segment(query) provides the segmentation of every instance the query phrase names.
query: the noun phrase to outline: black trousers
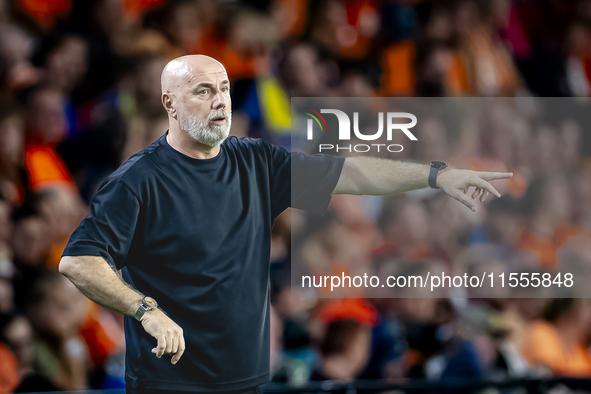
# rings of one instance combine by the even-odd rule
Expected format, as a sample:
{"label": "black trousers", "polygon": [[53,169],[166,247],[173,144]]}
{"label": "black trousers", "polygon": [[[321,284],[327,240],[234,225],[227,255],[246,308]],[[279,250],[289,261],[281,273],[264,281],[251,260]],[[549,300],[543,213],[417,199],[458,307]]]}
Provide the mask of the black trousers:
{"label": "black trousers", "polygon": [[194,394],[198,393],[203,394],[262,394],[261,386],[256,386],[251,388],[239,390],[229,391],[219,391],[205,392],[183,391],[168,390],[152,389],[138,389],[126,388],[126,394],[163,394],[167,393],[172,394]]}

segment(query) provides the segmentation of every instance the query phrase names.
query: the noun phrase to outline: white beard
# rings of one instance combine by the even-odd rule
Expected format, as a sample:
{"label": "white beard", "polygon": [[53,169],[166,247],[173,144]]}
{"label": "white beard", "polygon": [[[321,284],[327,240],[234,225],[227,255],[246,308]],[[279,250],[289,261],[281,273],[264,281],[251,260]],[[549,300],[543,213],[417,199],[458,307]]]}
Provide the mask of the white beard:
{"label": "white beard", "polygon": [[[180,128],[188,133],[192,138],[201,143],[213,148],[219,145],[228,137],[231,126],[231,112],[229,113],[224,109],[215,112],[209,115],[208,119],[204,122],[195,115],[188,112],[184,107],[180,106],[177,110],[178,118]],[[226,123],[220,126],[214,125],[210,127],[209,123],[213,119],[221,116],[225,117]]]}

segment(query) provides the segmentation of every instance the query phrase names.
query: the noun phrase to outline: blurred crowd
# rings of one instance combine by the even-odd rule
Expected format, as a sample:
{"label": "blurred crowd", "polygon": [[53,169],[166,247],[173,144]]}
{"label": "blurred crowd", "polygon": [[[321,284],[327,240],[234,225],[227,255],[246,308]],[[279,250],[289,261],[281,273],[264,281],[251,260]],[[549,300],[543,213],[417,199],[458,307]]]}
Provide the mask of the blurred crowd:
{"label": "blurred crowd", "polygon": [[[539,0],[300,0],[209,1],[205,0],[0,0],[0,392],[123,387],[124,347],[122,317],[88,301],[56,269],[67,239],[88,211],[88,204],[103,179],[134,153],[149,145],[167,130],[167,116],[160,103],[160,73],[169,59],[200,52],[223,62],[232,81],[233,135],[262,138],[278,145],[290,147],[290,97],[590,96],[591,90],[591,1]],[[461,168],[515,172],[516,176],[501,188],[503,198],[481,204],[476,214],[469,216],[465,207],[443,196],[418,193],[370,200],[360,197],[335,197],[324,226],[309,238],[310,219],[293,210],[279,217],[273,229],[271,270],[273,379],[296,385],[312,380],[395,378],[451,379],[541,375],[591,376],[591,306],[586,299],[478,298],[476,293],[459,297],[387,299],[301,299],[291,297],[290,277],[292,229],[299,229],[306,246],[298,261],[323,274],[338,269],[413,272],[439,267],[465,267],[475,272],[495,265],[535,270],[583,272],[591,266],[591,178],[589,174],[590,137],[578,117],[552,125],[537,121],[535,115],[524,119],[502,107],[492,109],[490,119],[451,130],[433,121],[416,148],[390,158],[423,162],[439,159]]]}
{"label": "blurred crowd", "polygon": [[[564,376],[591,378],[591,304],[587,291],[591,270],[591,160],[583,151],[583,124],[588,123],[589,103],[568,99],[477,99],[452,101],[468,107],[464,117],[459,109],[446,121],[441,101],[420,99],[430,115],[411,110],[421,122],[413,129],[419,140],[396,154],[397,159],[425,163],[435,156],[456,168],[515,173],[511,180],[492,182],[503,196],[478,202],[475,213],[438,190],[424,189],[387,197],[333,196],[327,215],[321,219],[296,210],[278,219],[272,251],[272,291],[278,328],[275,352],[277,380],[297,384],[310,380],[338,379],[421,378],[430,380],[489,379]],[[312,285],[302,286],[302,274],[314,277],[377,276],[383,285],[387,277],[440,275],[495,275],[495,287],[463,287],[443,290],[417,287],[393,288],[348,285],[331,289],[315,279]],[[541,285],[511,287],[507,281],[510,274],[520,277],[522,273],[530,277],[534,274],[552,279]],[[565,273],[570,273],[575,282],[565,283]],[[505,273],[504,288],[497,278]]]}

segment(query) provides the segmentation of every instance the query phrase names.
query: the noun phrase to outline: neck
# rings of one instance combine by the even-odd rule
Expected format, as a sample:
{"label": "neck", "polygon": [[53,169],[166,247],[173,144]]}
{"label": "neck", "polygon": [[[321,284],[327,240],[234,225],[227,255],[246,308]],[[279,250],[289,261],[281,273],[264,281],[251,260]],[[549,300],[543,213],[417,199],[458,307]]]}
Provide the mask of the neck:
{"label": "neck", "polygon": [[169,131],[166,138],[168,143],[172,148],[185,155],[197,159],[208,159],[216,157],[220,150],[220,146],[218,145],[213,148],[207,145],[201,143],[192,138],[188,133],[178,128],[178,124],[174,124],[170,123]]}

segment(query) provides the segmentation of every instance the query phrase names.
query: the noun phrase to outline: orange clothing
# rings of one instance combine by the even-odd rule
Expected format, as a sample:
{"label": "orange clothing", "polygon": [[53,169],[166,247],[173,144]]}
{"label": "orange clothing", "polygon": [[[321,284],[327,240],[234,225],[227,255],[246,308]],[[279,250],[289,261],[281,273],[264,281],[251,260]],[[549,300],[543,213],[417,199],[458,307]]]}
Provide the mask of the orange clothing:
{"label": "orange clothing", "polygon": [[9,393],[14,391],[19,383],[19,374],[17,361],[12,353],[4,344],[0,343],[0,393]]}
{"label": "orange clothing", "polygon": [[[416,77],[415,72],[416,50],[415,43],[411,41],[403,41],[392,45],[382,52],[381,65],[384,70],[382,84],[382,93],[386,96],[405,96],[412,95],[414,91]],[[463,60],[460,54],[456,51],[450,51],[451,57],[451,63],[447,72],[445,83],[450,95],[462,96],[468,92],[468,78]]]}
{"label": "orange clothing", "polygon": [[521,349],[523,357],[532,365],[542,366],[546,366],[551,369],[553,374],[558,376],[587,377],[591,376],[591,355],[587,349],[579,345],[571,349],[566,349],[564,344],[557,331],[553,325],[544,321],[539,321],[531,324]]}
{"label": "orange clothing", "polygon": [[199,40],[195,42],[192,48],[189,49],[190,53],[200,53],[215,58],[223,64],[229,77],[233,80],[251,78],[255,77],[255,58],[247,58],[238,53],[232,48],[227,40],[217,37],[212,27],[203,30],[202,34]]}
{"label": "orange clothing", "polygon": [[466,94],[468,90],[468,85],[467,76],[464,64],[459,53],[456,51],[451,51],[451,55],[452,55],[450,68],[447,75],[449,88],[452,94],[459,96]]}
{"label": "orange clothing", "polygon": [[377,32],[376,23],[379,19],[377,7],[372,0],[355,0],[347,2],[345,6],[347,13],[348,24],[352,26],[356,32],[356,37],[350,46],[341,47],[340,52],[342,58],[361,59],[367,55],[371,46],[373,37]]}
{"label": "orange clothing", "polygon": [[280,37],[283,39],[293,35],[294,36],[302,34],[306,23],[308,7],[308,0],[274,0],[274,5],[280,17],[277,21],[279,33]]}
{"label": "orange clothing", "polygon": [[362,323],[374,326],[378,319],[377,311],[363,299],[357,298],[345,298],[340,300],[329,302],[321,311],[320,316],[320,320],[328,324],[328,323],[339,320],[348,320],[346,319],[356,320]]}
{"label": "orange clothing", "polygon": [[47,260],[46,265],[49,269],[50,268],[58,267],[63,252],[67,243],[68,242],[64,242],[64,243],[57,245],[52,245]]}
{"label": "orange clothing", "polygon": [[469,89],[469,93],[473,95],[496,96],[514,96],[519,86],[519,77],[510,56],[500,42],[495,40],[484,28],[476,28],[469,32],[464,36],[463,45],[464,52],[466,56],[464,65],[466,70]]}
{"label": "orange clothing", "polygon": [[17,6],[35,21],[41,28],[48,29],[54,25],[58,17],[66,15],[71,10],[71,0],[54,0],[50,1],[44,0],[18,0]]}
{"label": "orange clothing", "polygon": [[414,61],[416,53],[414,41],[407,41],[394,44],[385,50],[382,54],[382,58],[381,63],[384,70],[382,85],[384,95],[388,96],[393,95],[411,95],[414,89],[415,79]]}
{"label": "orange clothing", "polygon": [[577,227],[571,226],[560,226],[555,229],[553,236],[547,239],[540,239],[533,233],[527,231],[521,234],[517,242],[518,248],[522,250],[528,250],[537,254],[542,268],[550,270],[556,265],[557,250],[567,242],[568,238],[581,234],[581,230]]}
{"label": "orange clothing", "polygon": [[110,355],[123,350],[123,332],[109,312],[98,305],[89,301],[89,304],[83,325],[81,328],[80,333],[84,339],[88,347],[91,359],[95,364],[102,365],[108,357]]}
{"label": "orange clothing", "polygon": [[48,186],[56,185],[70,187],[77,191],[76,185],[72,177],[63,160],[52,146],[45,145],[41,145],[33,143],[27,143],[25,147],[25,166],[29,180],[30,187],[34,192]]}
{"label": "orange clothing", "polygon": [[124,0],[124,13],[125,17],[131,20],[135,20],[141,17],[143,13],[152,8],[163,6],[166,2],[166,0]]}

